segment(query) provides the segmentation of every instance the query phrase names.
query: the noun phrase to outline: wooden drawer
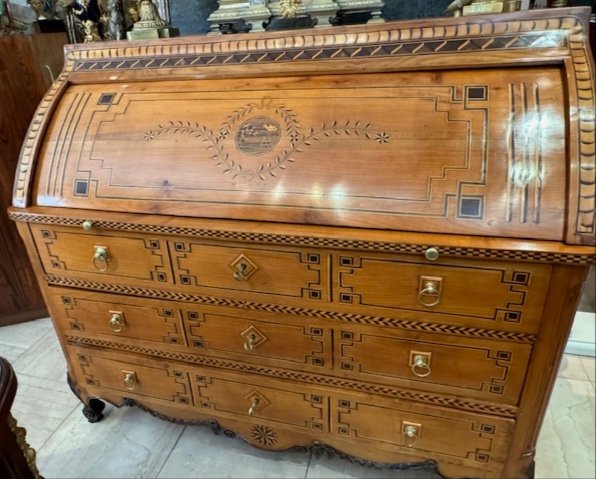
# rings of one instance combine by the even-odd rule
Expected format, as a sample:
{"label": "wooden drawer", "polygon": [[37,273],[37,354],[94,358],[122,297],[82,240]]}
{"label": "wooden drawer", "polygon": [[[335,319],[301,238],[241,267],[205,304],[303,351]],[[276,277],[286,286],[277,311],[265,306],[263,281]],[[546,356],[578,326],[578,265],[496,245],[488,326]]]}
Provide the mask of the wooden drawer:
{"label": "wooden drawer", "polygon": [[319,300],[323,299],[323,292],[327,290],[328,276],[327,256],[318,252],[292,248],[261,248],[257,246],[239,246],[217,245],[199,241],[184,239],[173,239],[170,243],[170,250],[176,283],[180,285],[182,290],[200,292],[206,294],[228,295],[232,292],[247,292],[267,303],[273,297]]}
{"label": "wooden drawer", "polygon": [[190,305],[186,303],[123,296],[61,288],[49,288],[48,300],[50,309],[62,333],[72,342],[180,359],[191,362],[202,362],[196,355],[216,357],[271,366],[321,372],[332,368],[331,330],[307,318],[252,311],[239,311],[233,308]]}
{"label": "wooden drawer", "polygon": [[160,287],[171,282],[171,276],[166,242],[162,239],[141,234],[104,231],[100,232],[87,232],[80,228],[32,224],[31,229],[45,272],[50,274],[118,284],[129,284]]}
{"label": "wooden drawer", "polygon": [[202,354],[241,359],[253,363],[257,362],[274,366],[312,370],[317,372],[332,369],[331,329],[318,322],[304,318],[260,312],[240,311],[229,308],[199,307],[181,306],[189,347]]}
{"label": "wooden drawer", "polygon": [[421,313],[431,321],[434,314],[451,316],[457,322],[459,318],[472,318],[478,326],[537,332],[551,272],[551,266],[539,264],[466,260],[446,260],[440,263],[432,263],[412,256],[398,255],[352,254],[337,254],[335,258],[334,268],[337,272],[334,287],[334,300],[340,303],[351,304],[359,308],[386,308],[390,311],[401,311],[412,316]]}
{"label": "wooden drawer", "polygon": [[48,288],[49,292],[48,297],[50,310],[62,333],[72,338],[96,338],[106,341],[123,341],[128,344],[134,344],[157,348],[161,348],[167,345],[186,345],[184,330],[179,309],[177,303],[131,297],[60,288]]}
{"label": "wooden drawer", "polygon": [[342,327],[334,331],[336,370],[345,377],[383,384],[388,384],[440,394],[461,396],[494,402],[500,402],[517,405],[525,378],[526,370],[532,350],[532,345],[482,339],[458,338],[453,336],[363,327],[358,329]]}
{"label": "wooden drawer", "polygon": [[175,402],[183,404],[191,404],[191,398],[188,373],[179,368],[171,368],[166,365],[148,364],[142,364],[144,361],[133,361],[108,352],[102,352],[91,350],[75,349],[70,352],[76,355],[76,360],[83,376],[86,385],[102,390],[109,390],[121,392],[123,397],[130,397],[130,395],[140,395],[163,401]]}
{"label": "wooden drawer", "polygon": [[345,393],[334,393],[330,401],[331,433],[349,440],[357,439],[361,448],[405,453],[483,470],[499,471],[506,459],[509,446],[509,438],[514,428],[515,420],[498,418],[486,415],[452,410],[440,407],[403,403],[384,398]]}
{"label": "wooden drawer", "polygon": [[327,413],[326,402],[322,394],[309,386],[280,381],[273,382],[257,376],[204,372],[194,372],[191,376],[195,406],[200,409],[201,413],[246,420],[254,420],[260,423],[282,426],[288,426],[304,430],[324,431],[327,427]]}

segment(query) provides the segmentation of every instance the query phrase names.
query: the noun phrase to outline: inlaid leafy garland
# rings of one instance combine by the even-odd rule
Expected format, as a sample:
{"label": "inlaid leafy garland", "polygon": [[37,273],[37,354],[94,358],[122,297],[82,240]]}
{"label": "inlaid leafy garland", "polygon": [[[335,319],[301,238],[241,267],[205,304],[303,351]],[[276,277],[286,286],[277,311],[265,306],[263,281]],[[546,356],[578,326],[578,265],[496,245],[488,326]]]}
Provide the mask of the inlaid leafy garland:
{"label": "inlaid leafy garland", "polygon": [[232,174],[233,179],[241,179],[250,181],[256,178],[265,181],[267,177],[276,177],[276,170],[283,170],[287,168],[286,163],[295,163],[294,154],[303,152],[305,146],[310,146],[315,142],[327,137],[344,135],[362,137],[384,144],[388,142],[390,137],[387,133],[373,131],[371,123],[364,124],[360,121],[352,122],[348,120],[342,123],[335,121],[330,125],[323,123],[318,131],[310,128],[307,134],[303,135],[300,130],[300,125],[295,114],[283,105],[277,105],[274,109],[275,113],[282,118],[286,126],[286,132],[290,140],[290,149],[285,149],[271,161],[262,163],[255,169],[246,169],[240,164],[231,159],[229,153],[225,151],[222,142],[230,133],[235,124],[258,109],[268,108],[269,104],[264,102],[260,105],[253,103],[247,105],[237,110],[226,118],[217,134],[208,128],[197,123],[178,121],[171,121],[158,125],[157,129],[146,132],[144,136],[145,140],[150,141],[165,134],[185,134],[200,139],[204,143],[208,143],[207,149],[214,151],[213,160],[218,161],[217,165],[224,168],[223,174]]}

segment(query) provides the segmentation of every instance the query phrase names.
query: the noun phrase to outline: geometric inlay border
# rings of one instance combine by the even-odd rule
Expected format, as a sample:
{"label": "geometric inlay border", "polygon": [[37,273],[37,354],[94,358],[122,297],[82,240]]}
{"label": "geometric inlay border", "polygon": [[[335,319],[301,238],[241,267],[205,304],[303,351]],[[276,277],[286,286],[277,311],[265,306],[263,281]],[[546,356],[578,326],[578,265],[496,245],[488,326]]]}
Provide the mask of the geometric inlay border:
{"label": "geometric inlay border", "polygon": [[177,351],[169,351],[157,348],[156,349],[135,344],[126,344],[93,338],[66,335],[66,341],[75,344],[81,344],[149,355],[150,356],[182,361],[214,367],[263,375],[313,384],[336,387],[377,394],[403,399],[429,403],[442,406],[492,414],[508,417],[515,417],[517,408],[513,406],[470,401],[463,398],[433,395],[434,394],[405,390],[401,388],[375,384],[299,371],[286,370],[223,359],[203,356]]}
{"label": "geometric inlay border", "polygon": [[518,342],[530,344],[534,343],[536,336],[532,334],[453,325],[421,321],[413,321],[372,315],[353,313],[346,313],[334,311],[254,302],[186,293],[175,291],[158,290],[149,288],[108,283],[103,283],[51,275],[45,275],[44,279],[50,285],[81,288],[113,293],[196,303],[220,306],[232,307],[240,309],[305,316],[327,320],[337,320],[360,324],[395,327],[400,329],[481,338]]}
{"label": "geometric inlay border", "polygon": [[[417,244],[359,240],[296,235],[217,230],[198,228],[98,220],[93,222],[94,228],[99,229],[157,234],[191,236],[196,238],[229,241],[255,242],[264,244],[312,247],[413,254],[423,255],[428,248],[438,246],[434,244]],[[443,256],[498,260],[507,260],[573,264],[593,264],[596,259],[596,253],[592,251],[584,254],[570,254],[528,250],[496,249],[465,247],[439,246],[439,252]],[[80,219],[23,212],[9,211],[10,219],[17,221],[80,227],[82,223]]]}

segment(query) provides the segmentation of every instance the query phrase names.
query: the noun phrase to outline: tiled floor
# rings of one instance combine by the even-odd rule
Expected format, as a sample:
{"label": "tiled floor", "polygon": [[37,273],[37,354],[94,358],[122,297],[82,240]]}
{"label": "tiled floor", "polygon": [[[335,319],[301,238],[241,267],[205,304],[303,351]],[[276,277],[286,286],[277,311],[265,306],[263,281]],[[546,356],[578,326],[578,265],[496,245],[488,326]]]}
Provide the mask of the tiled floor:
{"label": "tiled floor", "polygon": [[[337,458],[317,457],[308,453],[293,452],[271,453],[258,450],[237,439],[229,439],[222,434],[215,436],[208,427],[184,426],[162,421],[136,408],[109,409],[105,420],[97,424],[89,424],[80,412],[80,404],[70,391],[65,381],[65,364],[49,319],[0,328],[0,355],[12,362],[20,382],[12,414],[28,432],[28,441],[38,452],[38,466],[41,474],[47,478],[124,478],[143,477],[152,478],[215,477],[343,478],[347,477],[428,478],[429,474],[422,471],[380,471],[359,466]],[[593,358],[565,355],[538,444],[536,478],[595,478],[595,362]]]}

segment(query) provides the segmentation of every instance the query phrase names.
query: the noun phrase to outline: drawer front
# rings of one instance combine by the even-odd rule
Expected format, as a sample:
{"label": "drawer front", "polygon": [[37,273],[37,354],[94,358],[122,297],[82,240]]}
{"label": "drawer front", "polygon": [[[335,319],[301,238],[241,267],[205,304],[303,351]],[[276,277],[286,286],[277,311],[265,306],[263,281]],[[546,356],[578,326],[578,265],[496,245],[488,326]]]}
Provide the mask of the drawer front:
{"label": "drawer front", "polygon": [[257,377],[222,374],[198,373],[191,376],[195,406],[200,409],[202,413],[248,420],[252,419],[265,423],[290,426],[306,430],[324,431],[327,422],[326,408],[323,395],[310,392],[310,387],[296,385],[281,381],[275,382],[264,380]]}
{"label": "drawer front", "polygon": [[124,234],[116,232],[88,233],[81,228],[57,227],[46,225],[31,225],[32,232],[45,272],[49,274],[76,277],[96,281],[123,284],[139,284],[154,287],[161,287],[171,281],[171,276],[166,242],[162,239],[129,233]]}
{"label": "drawer front", "polygon": [[147,343],[160,343],[152,346],[158,348],[168,345],[185,345],[185,335],[180,313],[176,303],[166,302],[142,298],[128,297],[58,288],[49,288],[49,306],[63,333],[75,337],[100,337],[109,341],[125,339]]}
{"label": "drawer front", "polygon": [[191,398],[188,373],[176,368],[170,368],[156,364],[152,365],[143,365],[136,361],[120,358],[116,355],[104,352],[86,351],[81,350],[75,355],[86,385],[96,388],[117,391],[124,397],[131,395],[139,395],[161,400],[186,404],[191,404]]}
{"label": "drawer front", "polygon": [[299,368],[311,368],[320,371],[331,367],[331,330],[313,322],[300,318],[252,312],[239,312],[234,310],[198,307],[200,308],[181,308],[190,347],[205,354],[234,357],[238,356],[247,361],[268,361],[268,364]]}
{"label": "drawer front", "polygon": [[330,413],[332,433],[347,438],[360,440],[361,447],[380,448],[386,450],[396,450],[433,459],[442,460],[480,469],[499,471],[506,458],[509,442],[514,426],[514,421],[483,415],[450,410],[443,408],[415,405],[401,405],[387,399],[353,394],[334,394],[330,401],[331,407]]}
{"label": "drawer front", "polygon": [[532,350],[530,345],[478,339],[467,339],[402,331],[398,333],[377,328],[348,329],[343,327],[335,333],[336,367],[347,377],[383,384],[392,384],[442,394],[461,396],[516,405],[524,382],[526,369]]}
{"label": "drawer front", "polygon": [[537,331],[551,272],[551,266],[522,263],[466,261],[452,261],[448,264],[433,264],[402,256],[374,255],[348,255],[338,254],[334,265],[337,272],[335,278],[337,285],[334,296],[335,301],[361,307],[384,308],[415,313],[423,312],[430,319],[433,313],[475,318],[485,321],[484,327],[496,326],[517,329],[523,324],[523,330]]}
{"label": "drawer front", "polygon": [[316,252],[310,252],[289,248],[275,250],[271,248],[219,246],[190,240],[174,240],[169,243],[176,282],[184,289],[212,294],[227,294],[240,291],[261,294],[263,300],[268,301],[273,296],[292,298],[321,300],[327,284],[327,258]]}

